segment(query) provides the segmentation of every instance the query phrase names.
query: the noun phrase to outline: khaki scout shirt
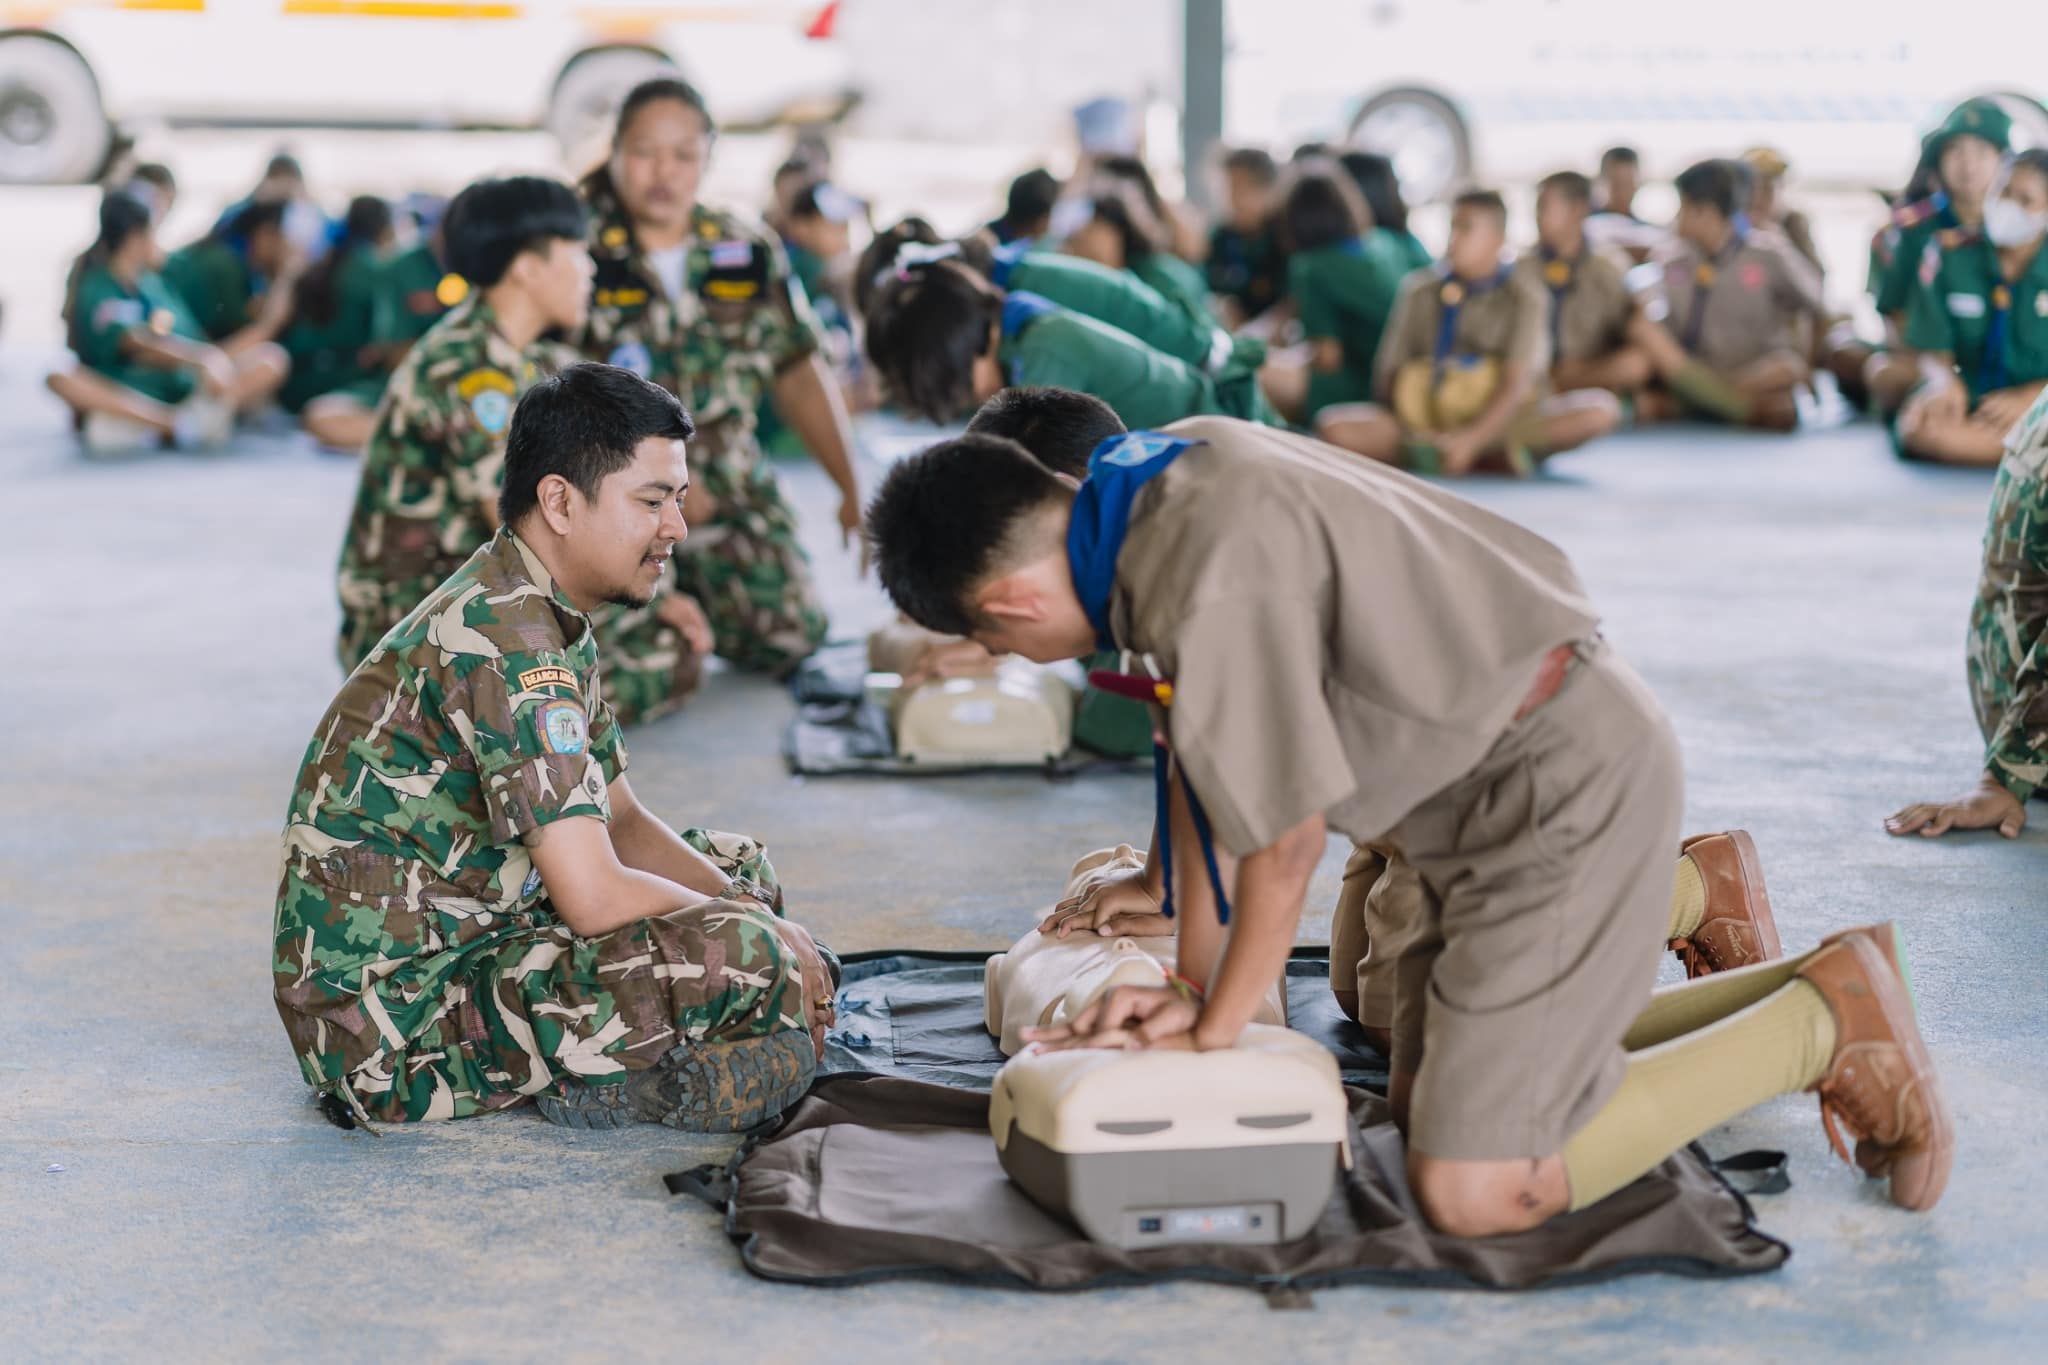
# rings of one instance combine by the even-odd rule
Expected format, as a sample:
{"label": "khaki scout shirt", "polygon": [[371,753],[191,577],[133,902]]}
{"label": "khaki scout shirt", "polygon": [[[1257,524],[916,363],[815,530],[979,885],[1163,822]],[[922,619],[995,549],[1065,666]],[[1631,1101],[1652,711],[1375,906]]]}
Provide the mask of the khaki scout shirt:
{"label": "khaki scout shirt", "polygon": [[1197,443],[1143,489],[1133,505],[1111,600],[1111,624],[1119,646],[1150,655],[1175,688],[1167,718],[1173,750],[1201,798],[1220,844],[1239,857],[1272,844],[1286,829],[1319,812],[1339,831],[1363,842],[1386,833],[1414,808],[1471,771],[1508,726],[1550,649],[1590,636],[1599,620],[1565,554],[1530,531],[1420,480],[1292,433],[1223,418],[1201,417],[1173,423],[1166,432]]}
{"label": "khaki scout shirt", "polygon": [[1542,285],[1510,271],[1505,279],[1475,286],[1465,281],[1445,278],[1437,266],[1412,272],[1403,282],[1383,335],[1374,367],[1374,391],[1383,398],[1390,397],[1395,374],[1407,361],[1434,357],[1447,294],[1460,295],[1459,310],[1449,354],[1460,358],[1492,357],[1506,366],[1521,362],[1540,385],[1551,364],[1547,292]]}
{"label": "khaki scout shirt", "polygon": [[1714,370],[1733,371],[1775,351],[1803,349],[1797,326],[1801,319],[1821,312],[1823,305],[1819,275],[1782,235],[1767,229],[1754,229],[1741,242],[1731,241],[1711,263],[1696,246],[1675,238],[1658,256],[1663,269],[1662,287],[1670,310],[1665,324],[1692,354]]}
{"label": "khaki scout shirt", "polygon": [[1622,269],[1611,258],[1586,245],[1576,259],[1546,258],[1540,249],[1532,249],[1519,257],[1514,268],[1517,278],[1531,280],[1549,299],[1552,366],[1562,361],[1596,359],[1622,346],[1635,305],[1625,283]]}

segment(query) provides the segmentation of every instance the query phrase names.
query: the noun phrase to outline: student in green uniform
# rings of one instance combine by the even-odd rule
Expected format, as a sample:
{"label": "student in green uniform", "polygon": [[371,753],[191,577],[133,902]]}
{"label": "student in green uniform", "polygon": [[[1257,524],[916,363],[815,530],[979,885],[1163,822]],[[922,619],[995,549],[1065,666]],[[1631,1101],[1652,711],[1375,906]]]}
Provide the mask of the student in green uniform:
{"label": "student in green uniform", "polygon": [[1434,263],[1435,256],[1410,229],[1408,211],[1391,160],[1384,155],[1349,149],[1339,155],[1338,160],[1357,186],[1367,205],[1372,226],[1392,234],[1400,245],[1406,270],[1426,269]]}
{"label": "student in green uniform", "polygon": [[[1932,240],[1957,242],[1982,229],[1985,208],[2010,148],[2011,119],[2001,107],[1991,100],[1970,100],[1954,109],[1940,128],[1923,140],[1921,165],[1904,203],[1893,212],[1891,223],[1873,240],[1871,286],[1877,311],[1887,324],[1887,345],[1866,363],[1865,379],[1874,406],[1885,416],[1898,412],[1921,380],[1920,363],[1905,335],[1908,311],[1927,244]],[[1924,197],[1910,191],[1931,187]]]}
{"label": "student in green uniform", "polygon": [[296,289],[292,321],[280,340],[292,363],[292,374],[278,396],[281,406],[299,415],[305,430],[326,448],[352,453],[362,451],[374,428],[374,411],[388,377],[374,347],[379,276],[396,237],[390,204],[378,197],[361,196],[350,203],[340,235],[327,254],[301,277]]}
{"label": "student in green uniform", "polygon": [[1223,159],[1226,215],[1211,229],[1205,266],[1206,283],[1215,306],[1226,323],[1234,328],[1259,316],[1285,295],[1286,265],[1274,227],[1278,203],[1279,170],[1271,155],[1262,149],[1247,147],[1230,150]]}
{"label": "student in green uniform", "polygon": [[1003,213],[985,226],[1001,245],[1020,241],[1036,241],[1050,233],[1053,206],[1058,202],[1062,187],[1060,181],[1042,166],[1020,173],[1009,185]]}
{"label": "student in green uniform", "polygon": [[1920,358],[1924,382],[1903,407],[1896,423],[1899,449],[1910,456],[1957,464],[1992,466],[2001,461],[2006,433],[2024,416],[2048,382],[2048,253],[2041,248],[2048,231],[2048,149],[2024,152],[2012,166],[2002,191],[1986,203],[1982,232],[1928,241],[1908,310],[1905,341]]}
{"label": "student in green uniform", "polygon": [[467,283],[447,270],[440,225],[448,206],[446,199],[428,195],[408,195],[404,210],[413,222],[414,241],[397,249],[376,273],[372,331],[376,362],[387,372],[396,368],[409,348],[468,293]]}
{"label": "student in green uniform", "polygon": [[1550,393],[1549,299],[1541,286],[1506,263],[1506,208],[1499,194],[1476,189],[1459,195],[1453,204],[1449,248],[1442,262],[1404,278],[1374,361],[1374,402],[1327,410],[1317,429],[1323,440],[1375,460],[1453,476],[1476,472],[1529,473],[1536,461],[1610,433],[1619,422],[1619,403],[1603,390]]}
{"label": "student in green uniform", "polygon": [[1303,420],[1313,428],[1324,410],[1372,401],[1374,359],[1403,278],[1410,273],[1404,244],[1392,231],[1370,226],[1369,211],[1350,177],[1337,164],[1308,162],[1299,169],[1285,199],[1283,220],[1288,253],[1288,294],[1294,301],[1311,355]]}
{"label": "student in green uniform", "polygon": [[291,244],[284,231],[285,204],[273,201],[254,201],[227,218],[203,238],[168,255],[161,270],[166,283],[188,303],[207,338],[231,353],[253,346],[276,341],[290,321],[292,293],[306,260]]}
{"label": "student in green uniform", "polygon": [[1132,335],[1021,289],[1005,292],[961,261],[949,258],[899,264],[879,287],[867,317],[866,351],[890,396],[910,414],[939,422],[952,421],[1011,385],[1054,385],[1093,394],[1108,403],[1127,426],[1155,425],[1161,414],[1221,413],[1275,423],[1279,420],[1259,390],[1256,375],[1240,372],[1221,380],[1149,346]]}
{"label": "student in green uniform", "polygon": [[[1206,282],[1200,270],[1173,253],[1171,246],[1173,226],[1162,201],[1155,205],[1148,197],[1149,177],[1143,183],[1106,172],[1099,176],[1089,219],[1066,238],[1061,250],[1115,269],[1125,270],[1197,319],[1215,320]],[[1112,163],[1134,162],[1133,158],[1109,158]]]}
{"label": "student in green uniform", "polygon": [[227,441],[235,414],[265,402],[285,379],[289,361],[276,345],[253,345],[233,355],[209,343],[189,308],[152,268],[158,256],[149,207],[132,195],[116,190],[102,199],[97,240],[84,256],[66,320],[69,343],[80,363],[76,369],[50,374],[47,385],[79,415],[87,448],[97,454],[167,442],[181,448],[217,446]]}

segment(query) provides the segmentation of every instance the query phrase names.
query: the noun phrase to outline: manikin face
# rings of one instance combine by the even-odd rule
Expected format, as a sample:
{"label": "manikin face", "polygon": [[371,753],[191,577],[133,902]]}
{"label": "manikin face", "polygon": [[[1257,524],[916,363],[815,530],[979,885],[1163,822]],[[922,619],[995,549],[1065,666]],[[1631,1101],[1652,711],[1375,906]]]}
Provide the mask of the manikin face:
{"label": "manikin face", "polygon": [[549,241],[546,252],[528,251],[516,259],[509,278],[531,295],[549,326],[573,333],[580,330],[586,320],[594,265],[584,242],[559,238]]}
{"label": "manikin face", "polygon": [[636,606],[651,602],[664,575],[669,571],[671,552],[688,537],[681,506],[690,484],[683,441],[651,436],[638,444],[633,462],[604,479],[594,499],[587,499],[571,485],[563,492],[564,510],[562,585],[579,604],[611,603]]}
{"label": "manikin face", "polygon": [[1942,182],[1952,199],[1968,204],[1981,204],[1997,179],[2002,163],[2002,155],[1994,145],[1985,139],[1969,134],[1958,134],[1947,139],[1940,154],[1938,167]]}
{"label": "manikin face", "polygon": [[625,209],[636,225],[673,231],[682,230],[695,206],[710,153],[711,137],[703,117],[678,99],[658,99],[641,108],[621,133],[608,164],[611,177]]}
{"label": "manikin face", "polygon": [[1468,206],[1457,208],[1453,213],[1447,257],[1455,273],[1468,280],[1481,280],[1498,270],[1505,241],[1504,228],[1497,217],[1488,210]]}
{"label": "manikin face", "polygon": [[1574,249],[1582,240],[1583,225],[1590,207],[1557,190],[1546,190],[1539,194],[1536,210],[1539,237],[1543,244],[1555,251]]}

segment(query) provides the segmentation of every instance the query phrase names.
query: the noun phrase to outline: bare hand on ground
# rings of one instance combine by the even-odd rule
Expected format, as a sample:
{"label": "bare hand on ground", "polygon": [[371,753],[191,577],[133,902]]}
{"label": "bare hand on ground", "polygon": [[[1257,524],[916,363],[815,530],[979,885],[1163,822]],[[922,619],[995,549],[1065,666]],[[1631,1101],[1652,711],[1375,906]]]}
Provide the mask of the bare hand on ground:
{"label": "bare hand on ground", "polygon": [[1916,803],[1901,810],[1885,822],[1886,831],[1894,835],[1918,834],[1930,838],[1939,837],[1953,830],[1996,829],[2005,838],[2016,838],[2026,824],[2025,806],[1996,779],[1986,773],[1974,791],[1952,801],[1941,803]]}

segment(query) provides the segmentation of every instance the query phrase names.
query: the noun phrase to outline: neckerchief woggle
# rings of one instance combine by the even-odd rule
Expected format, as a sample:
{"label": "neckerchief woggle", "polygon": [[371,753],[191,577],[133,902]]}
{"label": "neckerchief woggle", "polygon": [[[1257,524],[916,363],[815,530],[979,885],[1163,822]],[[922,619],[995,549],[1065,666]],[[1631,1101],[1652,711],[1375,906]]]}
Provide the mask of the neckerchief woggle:
{"label": "neckerchief woggle", "polygon": [[1439,298],[1442,309],[1433,357],[1434,376],[1439,380],[1454,343],[1461,308],[1472,297],[1489,292],[1505,283],[1510,276],[1510,267],[1504,264],[1488,279],[1477,282],[1467,282],[1456,277],[1447,263],[1439,267]]}
{"label": "neckerchief woggle", "polygon": [[[1168,468],[1183,451],[1200,443],[1145,430],[1114,437],[1098,446],[1091,457],[1088,475],[1075,497],[1068,536],[1068,558],[1077,594],[1103,651],[1118,650],[1110,625],[1110,604],[1118,558],[1127,533],[1131,505],[1144,486]],[[1155,821],[1164,873],[1163,913],[1170,919],[1175,913],[1170,807],[1170,757],[1165,745],[1154,739]],[[1206,813],[1184,771],[1180,772],[1181,783],[1201,847],[1220,922],[1228,925],[1230,913]],[[1173,701],[1171,681],[1095,670],[1088,681],[1105,692],[1170,708]]]}

